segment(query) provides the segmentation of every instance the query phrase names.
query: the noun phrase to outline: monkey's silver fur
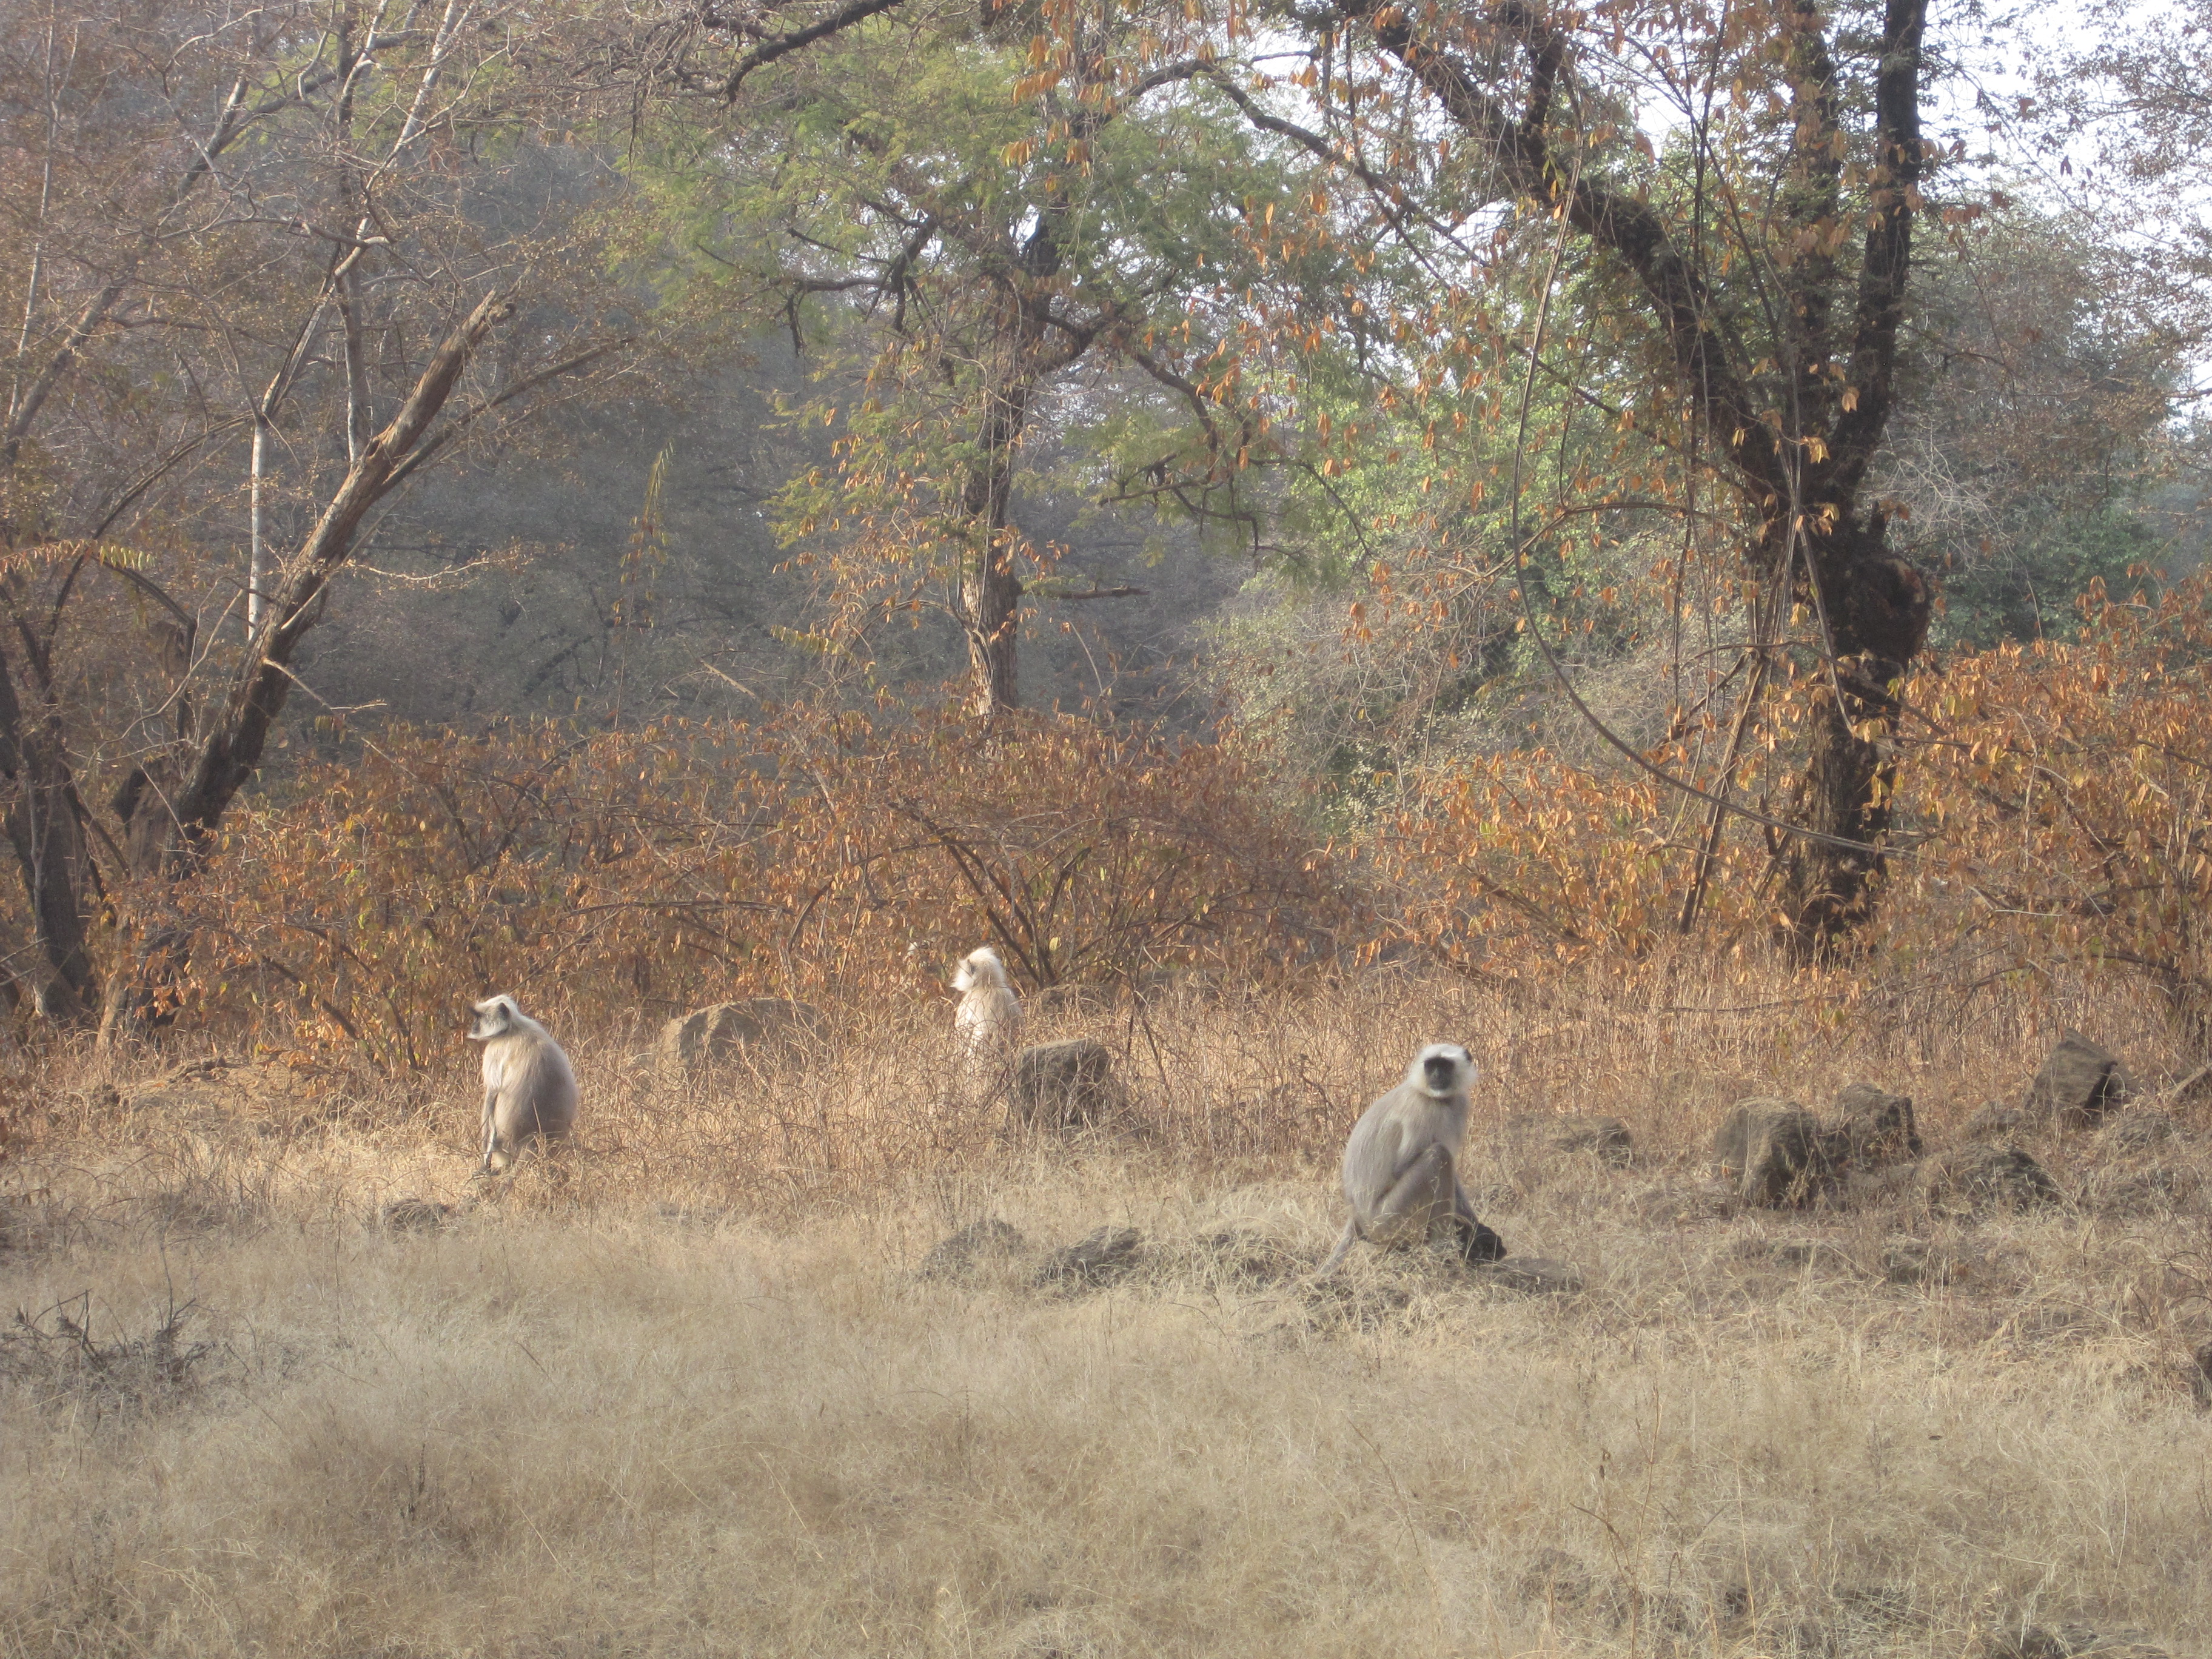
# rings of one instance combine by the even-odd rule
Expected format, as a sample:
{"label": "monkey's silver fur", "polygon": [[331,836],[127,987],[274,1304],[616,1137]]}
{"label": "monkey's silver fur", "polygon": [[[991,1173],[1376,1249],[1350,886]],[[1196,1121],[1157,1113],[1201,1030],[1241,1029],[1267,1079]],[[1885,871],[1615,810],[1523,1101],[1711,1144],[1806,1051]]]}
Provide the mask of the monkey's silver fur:
{"label": "monkey's silver fur", "polygon": [[484,1152],[480,1173],[507,1168],[532,1137],[565,1138],[573,1127],[578,1103],[578,1088],[567,1055],[544,1027],[521,1012],[514,997],[502,994],[473,1004],[476,1022],[467,1038],[484,1044],[483,1058]]}
{"label": "monkey's silver fur", "polygon": [[1379,1246],[1420,1243],[1443,1226],[1451,1226],[1467,1248],[1485,1233],[1456,1178],[1455,1167],[1464,1139],[1469,1110],[1469,1091],[1478,1072],[1468,1050],[1455,1044],[1434,1043],[1421,1049],[1401,1084],[1374,1101],[1357,1122],[1348,1139],[1342,1162],[1342,1184],[1352,1212],[1342,1236],[1316,1278],[1333,1273],[1357,1239],[1364,1238]]}
{"label": "monkey's silver fur", "polygon": [[1003,964],[994,950],[988,946],[974,950],[962,961],[952,981],[952,988],[963,994],[954,1016],[955,1030],[972,1066],[1009,1054],[1018,1042],[1024,1017],[1020,1003],[1010,983]]}

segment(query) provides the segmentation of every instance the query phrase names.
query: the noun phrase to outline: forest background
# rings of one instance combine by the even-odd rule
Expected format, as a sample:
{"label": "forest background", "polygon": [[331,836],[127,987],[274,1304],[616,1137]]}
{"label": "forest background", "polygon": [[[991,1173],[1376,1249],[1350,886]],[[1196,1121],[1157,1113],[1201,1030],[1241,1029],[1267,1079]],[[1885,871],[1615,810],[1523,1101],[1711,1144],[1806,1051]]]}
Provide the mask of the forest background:
{"label": "forest background", "polygon": [[2212,79],[2203,8],[2101,8],[2061,36],[1990,10],[1924,5],[1261,6],[322,0],[255,7],[151,0],[124,7],[14,6],[0,43],[0,311],[11,335],[0,447],[0,785],[9,850],[0,949],[17,1054],[191,1031],[285,1054],[421,1069],[454,1062],[463,1002],[501,988],[567,1024],[652,1018],[742,994],[848,1004],[933,996],[951,958],[989,939],[1026,989],[1207,975],[1267,981],[1389,959],[1518,986],[1567,971],[1728,982],[1784,964],[1832,1009],[2115,978],[2139,988],[2186,1066],[2212,1047],[2203,374],[2211,319],[2200,190]]}

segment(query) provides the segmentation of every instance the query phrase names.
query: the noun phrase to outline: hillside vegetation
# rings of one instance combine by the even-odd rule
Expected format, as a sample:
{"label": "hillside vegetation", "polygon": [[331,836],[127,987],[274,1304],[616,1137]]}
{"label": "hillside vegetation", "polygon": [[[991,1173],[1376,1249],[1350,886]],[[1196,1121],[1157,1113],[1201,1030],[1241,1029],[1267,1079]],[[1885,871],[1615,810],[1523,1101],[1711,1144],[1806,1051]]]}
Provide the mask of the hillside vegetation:
{"label": "hillside vegetation", "polygon": [[[2056,30],[1904,0],[1400,6],[1364,0],[100,0],[0,15],[0,1656],[1456,1654],[1511,1659],[2212,1659],[2212,581],[2203,522],[2212,11],[2112,0]],[[1506,1257],[1361,1249],[1325,1279],[1346,1133],[1425,1042],[1465,1042],[1482,1072],[1455,1169]],[[489,1167],[469,1009],[500,993],[558,1036],[581,1079],[576,1137]],[[947,981],[988,945],[1028,1012],[1018,1044],[960,1049]]]}

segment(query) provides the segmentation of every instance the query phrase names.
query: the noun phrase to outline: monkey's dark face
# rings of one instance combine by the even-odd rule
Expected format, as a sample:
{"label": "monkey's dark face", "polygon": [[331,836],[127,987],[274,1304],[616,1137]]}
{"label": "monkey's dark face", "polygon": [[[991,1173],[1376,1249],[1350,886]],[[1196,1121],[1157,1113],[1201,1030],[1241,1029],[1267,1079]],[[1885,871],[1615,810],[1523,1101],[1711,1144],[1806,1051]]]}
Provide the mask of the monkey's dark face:
{"label": "monkey's dark face", "polygon": [[509,1000],[501,996],[473,1006],[474,1023],[466,1037],[471,1041],[488,1041],[505,1035],[512,1029],[515,1006]]}
{"label": "monkey's dark face", "polygon": [[1422,1089],[1431,1096],[1447,1096],[1462,1091],[1470,1085],[1474,1070],[1471,1057],[1464,1048],[1449,1044],[1432,1044],[1423,1050],[1417,1062]]}

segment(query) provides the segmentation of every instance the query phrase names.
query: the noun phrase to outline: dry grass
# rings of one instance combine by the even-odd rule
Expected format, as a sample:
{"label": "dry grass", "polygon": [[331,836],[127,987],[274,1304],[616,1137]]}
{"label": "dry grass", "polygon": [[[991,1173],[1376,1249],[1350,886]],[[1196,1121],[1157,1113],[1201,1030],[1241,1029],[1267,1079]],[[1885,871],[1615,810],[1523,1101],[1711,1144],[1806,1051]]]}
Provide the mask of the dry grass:
{"label": "dry grass", "polygon": [[[1913,1093],[1939,1146],[1984,1098],[2014,1092],[2062,1025],[2091,1028],[2155,1088],[2177,1069],[2148,1014],[2121,998],[1999,992],[1823,1017],[1786,981],[1713,1012],[1691,976],[1626,1001],[1595,981],[1535,1000],[1383,975],[1267,1003],[1200,997],[1061,1019],[1115,1040],[1137,1098],[1128,1126],[1066,1141],[1009,1138],[955,1086],[939,1009],[888,1017],[836,1052],[673,1093],[626,1061],[623,1035],[576,1045],[586,1093],[581,1144],[489,1188],[467,1181],[473,1099],[459,1074],[414,1090],[232,1066],[48,1080],[0,1184],[0,1297],[29,1321],[0,1342],[0,1655],[1301,1654],[1966,1656],[2026,1623],[2142,1626],[2180,1656],[2212,1626],[2212,1419],[2194,1408],[2177,1363],[2209,1326],[2205,1125],[2124,1161],[2091,1135],[2035,1146],[2075,1200],[2045,1214],[1938,1218],[1902,1199],[1861,1211],[1731,1213],[1701,1178],[1703,1142],[1728,1100],[1770,1090],[1814,1104],[1860,1076]],[[1519,1296],[1438,1260],[1359,1255],[1334,1285],[1305,1283],[1338,1219],[1326,1169],[1349,1119],[1420,1040],[1465,1038],[1492,1068],[1478,1115],[1595,1109],[1626,1118],[1643,1151],[1626,1170],[1486,1136],[1468,1160],[1479,1206],[1516,1252],[1570,1259],[1588,1288],[1567,1298]],[[1145,1247],[1118,1278],[1039,1280],[1045,1252],[1108,1224],[1139,1229]],[[946,1234],[995,1216],[1024,1242],[928,1277],[915,1269]],[[453,1206],[420,1231],[373,1224],[400,1196]]]}

